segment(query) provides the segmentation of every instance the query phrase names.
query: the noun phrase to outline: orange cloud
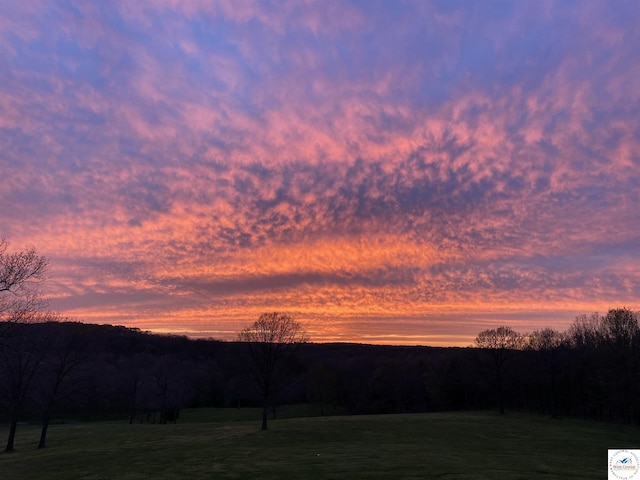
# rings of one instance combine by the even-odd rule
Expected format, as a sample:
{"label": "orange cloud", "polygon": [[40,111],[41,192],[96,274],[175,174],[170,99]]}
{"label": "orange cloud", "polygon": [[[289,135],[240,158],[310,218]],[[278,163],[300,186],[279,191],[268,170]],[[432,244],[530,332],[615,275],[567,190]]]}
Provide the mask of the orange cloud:
{"label": "orange cloud", "polygon": [[634,308],[640,297],[638,268],[639,134],[637,129],[640,63],[633,49],[638,8],[629,4],[610,8],[525,2],[497,12],[486,6],[375,4],[364,9],[356,2],[285,2],[273,9],[260,2],[165,1],[76,6],[23,3],[11,7],[0,21],[0,140],[0,205],[0,233],[16,245],[34,245],[52,260],[49,290],[54,305],[80,320],[119,323],[150,329],[229,338],[265,310],[290,310],[308,327],[314,340],[349,340],[394,343],[469,344],[480,329],[504,322],[526,330],[538,325],[564,327],[576,314],[623,304]]}

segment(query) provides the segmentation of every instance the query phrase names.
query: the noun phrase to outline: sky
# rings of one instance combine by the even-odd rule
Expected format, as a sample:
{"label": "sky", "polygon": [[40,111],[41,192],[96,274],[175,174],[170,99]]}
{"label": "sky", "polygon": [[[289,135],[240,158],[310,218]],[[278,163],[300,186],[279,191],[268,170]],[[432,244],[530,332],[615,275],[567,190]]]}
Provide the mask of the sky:
{"label": "sky", "polygon": [[363,1],[125,0],[99,1],[0,0],[0,233],[15,251],[32,245],[51,262],[44,290],[53,308],[75,320],[128,326],[150,331],[231,340],[263,312],[287,312],[300,322],[314,342],[343,341],[386,344],[469,345],[480,331],[505,324],[522,333],[546,327],[565,331],[577,315],[619,307],[640,308],[640,2],[623,0],[415,1]]}

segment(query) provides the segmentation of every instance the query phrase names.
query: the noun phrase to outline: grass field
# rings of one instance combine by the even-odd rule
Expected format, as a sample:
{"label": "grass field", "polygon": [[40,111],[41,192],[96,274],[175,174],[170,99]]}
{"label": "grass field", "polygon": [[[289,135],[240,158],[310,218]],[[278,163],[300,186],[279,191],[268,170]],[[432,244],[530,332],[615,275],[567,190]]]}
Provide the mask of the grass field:
{"label": "grass field", "polygon": [[488,412],[288,418],[271,421],[269,431],[261,432],[258,420],[246,421],[257,413],[250,410],[185,411],[178,425],[132,425],[109,422],[57,425],[50,428],[48,449],[36,450],[38,427],[25,425],[19,427],[15,453],[0,455],[0,478],[22,480],[39,479],[202,479],[206,478],[251,479],[417,479],[421,478],[456,479],[550,479],[556,478],[597,479],[607,478],[607,448],[639,448],[640,432],[635,428],[569,420],[552,420],[545,417],[521,414],[496,415]]}

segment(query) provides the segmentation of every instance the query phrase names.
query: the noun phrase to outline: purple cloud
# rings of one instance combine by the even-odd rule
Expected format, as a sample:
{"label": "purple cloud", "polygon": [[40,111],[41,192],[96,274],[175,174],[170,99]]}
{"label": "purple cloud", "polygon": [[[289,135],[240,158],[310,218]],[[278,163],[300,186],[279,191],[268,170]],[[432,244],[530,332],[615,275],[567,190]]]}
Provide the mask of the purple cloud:
{"label": "purple cloud", "polygon": [[420,338],[465,345],[484,325],[511,321],[516,328],[567,324],[576,314],[622,304],[633,307],[639,300],[640,150],[638,28],[640,9],[634,2],[460,3],[265,2],[175,1],[130,3],[25,2],[0,8],[0,170],[0,233],[17,246],[31,243],[52,260],[50,291],[54,305],[82,320],[110,321],[166,331],[235,331],[265,309],[288,309],[308,323],[331,317],[330,327],[313,329],[317,339],[362,337],[367,330],[383,341],[402,342]]}

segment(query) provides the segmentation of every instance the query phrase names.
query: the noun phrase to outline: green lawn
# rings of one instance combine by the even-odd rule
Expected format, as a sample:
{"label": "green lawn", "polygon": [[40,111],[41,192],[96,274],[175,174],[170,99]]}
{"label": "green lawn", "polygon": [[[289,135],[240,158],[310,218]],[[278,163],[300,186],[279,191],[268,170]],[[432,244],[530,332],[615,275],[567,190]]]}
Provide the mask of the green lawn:
{"label": "green lawn", "polygon": [[20,425],[14,454],[0,454],[0,478],[21,480],[38,479],[195,479],[199,478],[322,479],[383,478],[498,479],[607,478],[607,448],[639,448],[640,432],[635,428],[520,414],[499,415],[491,413],[443,413],[400,415],[285,418],[271,422],[269,431],[259,431],[259,420],[246,421],[238,411],[223,411],[237,416],[231,421],[220,421],[223,414],[219,411],[185,411],[183,423],[175,425],[134,425],[106,422],[60,425],[50,427],[49,448],[39,451],[35,449],[39,432],[36,426]]}

